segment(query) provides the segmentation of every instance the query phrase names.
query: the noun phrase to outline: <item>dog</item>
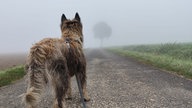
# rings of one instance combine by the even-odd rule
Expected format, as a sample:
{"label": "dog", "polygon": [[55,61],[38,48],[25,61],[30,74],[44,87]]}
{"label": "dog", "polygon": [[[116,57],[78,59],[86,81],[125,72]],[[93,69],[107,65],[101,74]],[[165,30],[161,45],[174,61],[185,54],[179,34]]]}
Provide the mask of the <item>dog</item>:
{"label": "dog", "polygon": [[63,108],[64,106],[64,102],[65,98],[71,99],[72,98],[71,89],[71,79],[75,74],[79,77],[82,88],[84,99],[85,101],[89,101],[90,99],[87,92],[86,87],[87,80],[86,71],[86,61],[85,56],[83,52],[83,34],[82,30],[83,28],[80,17],[78,13],[76,13],[74,19],[71,20],[66,18],[64,14],[62,14],[60,27],[62,35],[61,38],[46,38],[34,44],[30,49],[30,50],[29,54],[27,58],[26,69],[28,77],[27,77],[29,81],[28,84],[27,92],[23,95],[23,100],[28,108],[36,108],[38,102],[42,94],[44,88],[46,84],[50,82],[52,84],[55,94],[54,99],[53,108]]}

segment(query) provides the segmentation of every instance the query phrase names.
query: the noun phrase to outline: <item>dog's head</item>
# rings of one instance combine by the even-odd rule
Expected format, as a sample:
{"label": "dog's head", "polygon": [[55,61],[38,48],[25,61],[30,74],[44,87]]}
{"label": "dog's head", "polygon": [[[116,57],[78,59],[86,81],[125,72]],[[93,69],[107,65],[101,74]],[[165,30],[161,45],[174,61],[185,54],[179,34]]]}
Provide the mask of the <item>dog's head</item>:
{"label": "dog's head", "polygon": [[66,17],[63,13],[61,19],[61,24],[60,26],[63,38],[64,37],[68,37],[79,36],[82,42],[83,42],[83,38],[82,29],[83,28],[80,17],[78,13],[76,13],[74,19],[71,20],[66,18]]}

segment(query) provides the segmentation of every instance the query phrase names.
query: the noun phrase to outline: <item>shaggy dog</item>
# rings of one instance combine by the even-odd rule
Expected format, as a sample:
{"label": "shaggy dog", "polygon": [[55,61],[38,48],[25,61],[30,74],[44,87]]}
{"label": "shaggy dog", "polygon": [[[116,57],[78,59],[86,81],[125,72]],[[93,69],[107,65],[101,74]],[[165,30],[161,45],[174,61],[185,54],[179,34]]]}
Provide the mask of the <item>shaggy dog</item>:
{"label": "shaggy dog", "polygon": [[28,108],[35,108],[40,98],[44,88],[47,83],[50,82],[54,88],[55,96],[53,107],[56,108],[63,108],[64,104],[63,103],[65,99],[65,97],[70,98],[71,98],[71,83],[70,78],[76,74],[79,78],[82,86],[84,99],[85,101],[89,101],[90,99],[87,93],[86,86],[86,60],[83,51],[83,40],[82,25],[80,17],[78,13],[76,13],[75,18],[72,20],[67,19],[64,14],[62,15],[61,20],[61,24],[60,26],[62,34],[61,38],[46,38],[35,44],[31,47],[30,52],[28,56],[26,67],[26,69],[28,76],[29,81],[27,91],[24,95],[24,100]]}

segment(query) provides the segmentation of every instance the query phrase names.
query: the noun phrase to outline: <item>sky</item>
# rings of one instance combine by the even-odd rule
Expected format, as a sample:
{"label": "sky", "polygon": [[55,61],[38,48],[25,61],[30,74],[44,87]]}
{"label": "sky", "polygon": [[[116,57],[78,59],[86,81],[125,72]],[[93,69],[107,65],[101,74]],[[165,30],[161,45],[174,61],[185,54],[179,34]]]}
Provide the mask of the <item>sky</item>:
{"label": "sky", "polygon": [[92,48],[99,47],[100,43],[100,39],[94,38],[93,29],[94,25],[100,22],[106,22],[112,29],[112,35],[104,40],[104,46],[113,46],[143,44],[168,43],[166,42],[192,42],[192,0],[112,0],[54,0],[3,0],[0,4],[0,53],[28,52],[31,46],[42,39],[47,37],[58,38],[61,36],[60,27],[59,27],[62,14],[65,14],[68,19],[73,19],[77,11],[81,18],[83,24],[84,44],[84,48]]}

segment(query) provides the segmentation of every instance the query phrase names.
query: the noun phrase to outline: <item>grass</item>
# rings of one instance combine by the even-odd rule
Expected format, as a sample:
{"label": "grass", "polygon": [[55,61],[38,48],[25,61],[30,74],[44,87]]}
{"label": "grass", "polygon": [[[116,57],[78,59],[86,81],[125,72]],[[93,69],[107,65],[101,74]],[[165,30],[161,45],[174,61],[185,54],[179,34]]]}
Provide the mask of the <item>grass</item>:
{"label": "grass", "polygon": [[10,84],[15,81],[21,78],[25,75],[24,68],[23,66],[17,66],[12,68],[11,68],[1,71],[0,72],[0,87]]}
{"label": "grass", "polygon": [[165,44],[147,45],[128,46],[117,47],[113,48],[109,48],[110,51],[117,53],[124,56],[130,56],[135,58],[141,61],[154,66],[160,68],[177,73],[177,74],[182,75],[188,78],[192,79],[192,43],[169,43]]}

